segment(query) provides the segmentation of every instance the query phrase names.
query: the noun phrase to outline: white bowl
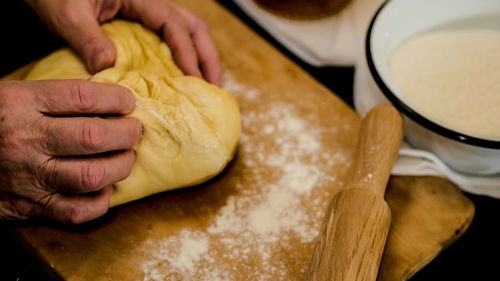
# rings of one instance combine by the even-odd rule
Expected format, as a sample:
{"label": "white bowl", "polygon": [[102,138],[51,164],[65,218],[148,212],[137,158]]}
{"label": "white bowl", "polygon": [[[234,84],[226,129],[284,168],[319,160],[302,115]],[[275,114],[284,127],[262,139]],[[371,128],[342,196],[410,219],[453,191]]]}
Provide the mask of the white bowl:
{"label": "white bowl", "polygon": [[388,65],[388,61],[395,48],[408,38],[424,31],[445,28],[479,28],[500,31],[500,0],[390,0],[383,5],[375,15],[367,32],[366,47],[366,61],[371,74],[372,82],[376,84],[385,96],[405,117],[405,134],[408,141],[415,146],[433,152],[451,167],[465,173],[484,175],[490,175],[500,173],[500,141],[480,138],[464,134],[445,127],[430,120],[417,112],[404,102],[403,96],[391,78]]}

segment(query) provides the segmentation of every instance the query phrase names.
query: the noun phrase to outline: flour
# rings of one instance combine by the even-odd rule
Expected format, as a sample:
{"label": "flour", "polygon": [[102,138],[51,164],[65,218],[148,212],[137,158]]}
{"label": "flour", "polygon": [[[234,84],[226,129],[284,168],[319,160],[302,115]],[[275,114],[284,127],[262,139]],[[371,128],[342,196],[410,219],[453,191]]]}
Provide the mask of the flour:
{"label": "flour", "polygon": [[181,245],[178,256],[173,264],[174,267],[186,269],[190,270],[194,268],[194,263],[199,261],[201,256],[207,253],[208,249],[208,241],[207,237],[202,237],[197,239],[190,237],[182,237],[182,234],[180,239]]}
{"label": "flour", "polygon": [[[233,184],[237,194],[228,197],[225,205],[214,214],[204,229],[185,229],[179,233],[162,239],[149,239],[143,246],[143,252],[149,258],[143,264],[144,280],[208,280],[212,281],[229,280],[289,280],[298,277],[290,272],[290,263],[299,263],[303,265],[300,274],[304,274],[310,257],[306,256],[297,256],[293,251],[292,243],[312,251],[328,201],[312,194],[323,184],[335,182],[334,170],[346,166],[347,157],[342,149],[331,155],[322,153],[321,132],[306,118],[301,117],[294,104],[274,103],[267,106],[256,107],[254,111],[242,111],[243,131],[240,141],[240,152],[241,162],[246,171],[246,180],[240,179]],[[226,74],[224,78],[224,88],[235,94],[236,98],[248,102],[260,95],[260,90],[248,89]],[[327,199],[330,194],[323,190],[319,190]],[[279,256],[283,249],[287,252],[287,256]],[[255,138],[268,136],[260,141]]]}
{"label": "flour", "polygon": [[396,48],[389,61],[389,68],[391,76],[401,92],[403,100],[419,113],[442,126],[468,135],[487,139],[500,140],[500,94],[500,32],[495,30],[479,29],[458,29],[454,30],[436,30],[415,35]]}
{"label": "flour", "polygon": [[177,237],[170,237],[161,239],[157,241],[148,241],[147,245],[157,249],[157,251],[152,251],[154,259],[147,261],[142,265],[142,269],[148,273],[143,280],[152,280],[156,281],[160,280],[164,280],[167,276],[164,271],[164,267],[171,268],[172,270],[171,274],[188,272],[194,269],[195,265],[208,250],[208,238],[203,233],[199,232],[182,231]]}

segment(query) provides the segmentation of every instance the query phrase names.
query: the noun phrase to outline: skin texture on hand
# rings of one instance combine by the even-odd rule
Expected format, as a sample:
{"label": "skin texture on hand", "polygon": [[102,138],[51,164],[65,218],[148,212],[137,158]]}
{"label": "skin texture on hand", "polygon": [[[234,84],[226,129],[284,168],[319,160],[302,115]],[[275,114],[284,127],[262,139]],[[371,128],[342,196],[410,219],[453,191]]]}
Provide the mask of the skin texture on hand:
{"label": "skin texture on hand", "polygon": [[216,48],[210,36],[209,29],[205,21],[196,15],[166,0],[50,0],[26,0],[47,26],[54,32],[64,38],[86,63],[88,70],[92,74],[113,65],[116,55],[116,51],[112,44],[99,27],[100,23],[110,20],[119,14],[128,19],[138,21],[162,36],[173,52],[174,58],[179,67],[188,75],[204,78],[209,82],[221,86],[221,65]]}
{"label": "skin texture on hand", "polygon": [[[94,219],[107,212],[113,188],[113,184],[124,179],[131,173],[135,159],[133,148],[142,135],[142,126],[139,120],[122,116],[133,111],[134,99],[128,89],[117,85],[101,84],[83,80],[58,80],[54,81],[16,81],[0,82],[0,219],[26,219],[32,217],[45,217],[64,223],[77,224]],[[166,0],[26,0],[49,28],[55,33],[64,38],[85,62],[88,69],[92,74],[112,66],[116,58],[116,49],[99,27],[100,23],[110,20],[119,14],[128,19],[139,21],[162,36],[172,50],[176,62],[186,74],[200,77],[220,87],[221,81],[221,66],[216,48],[210,36],[207,24],[199,17]]]}
{"label": "skin texture on hand", "polygon": [[[139,120],[122,116],[132,111],[134,106],[134,98],[128,89],[117,85],[103,84],[82,80],[48,80],[46,81],[12,81],[0,82],[0,219],[24,219],[37,216],[47,217],[60,222],[76,224],[99,217],[107,211],[114,183],[126,178],[132,170],[136,155],[132,149],[142,136],[142,126]],[[112,118],[94,117],[98,116],[115,116]]]}

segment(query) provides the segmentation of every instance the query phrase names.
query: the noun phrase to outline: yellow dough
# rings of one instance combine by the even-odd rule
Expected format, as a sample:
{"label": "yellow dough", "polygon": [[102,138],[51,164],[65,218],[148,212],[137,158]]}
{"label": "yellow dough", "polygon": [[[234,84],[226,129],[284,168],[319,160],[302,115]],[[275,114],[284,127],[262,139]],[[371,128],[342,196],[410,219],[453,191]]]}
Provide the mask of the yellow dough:
{"label": "yellow dough", "polygon": [[143,138],[134,148],[137,153],[136,162],[131,175],[126,179],[116,184],[111,200],[111,207],[163,191],[194,185],[210,179],[224,169],[233,156],[241,131],[241,122],[239,110],[235,100],[229,93],[198,78],[184,75],[176,65],[169,49],[157,35],[136,23],[116,20],[101,27],[114,44],[117,52],[115,65],[92,76],[87,71],[83,62],[68,48],[58,50],[40,61],[25,78],[30,80],[53,79],[89,79],[97,82],[121,84],[133,90],[136,102],[135,110],[129,115],[141,120],[143,124]]}

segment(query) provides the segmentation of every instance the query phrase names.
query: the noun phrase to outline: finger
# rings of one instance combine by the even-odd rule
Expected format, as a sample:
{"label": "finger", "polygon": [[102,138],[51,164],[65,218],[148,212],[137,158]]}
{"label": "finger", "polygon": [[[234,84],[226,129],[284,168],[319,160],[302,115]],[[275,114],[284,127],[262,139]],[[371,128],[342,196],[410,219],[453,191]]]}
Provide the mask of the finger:
{"label": "finger", "polygon": [[171,3],[163,0],[151,0],[147,1],[135,0],[124,1],[122,13],[127,18],[139,20],[151,29],[162,34],[166,42],[172,50],[173,55],[176,62],[183,71],[188,75],[192,75],[201,78],[202,76],[199,66],[198,55],[192,40],[188,24],[182,14],[178,12]]}
{"label": "finger", "polygon": [[203,77],[199,68],[198,53],[197,55],[196,49],[193,43],[188,27],[179,22],[172,21],[165,24],[162,32],[165,40],[168,45],[171,49],[174,56],[175,61],[179,66],[185,73],[185,74],[201,78]]}
{"label": "finger", "polygon": [[129,150],[139,141],[142,135],[142,124],[138,119],[131,117],[110,118],[106,119],[98,117],[43,117],[39,122],[40,134],[40,138],[37,144],[42,152],[51,156],[70,156],[89,155],[113,151],[124,150]]}
{"label": "finger", "polygon": [[113,188],[112,186],[106,186],[106,187],[96,192],[77,195],[58,193],[53,193],[38,204],[42,205],[39,207],[38,216],[47,217],[56,221],[69,224],[78,224],[95,219],[105,214],[109,208],[109,202],[112,194]]}
{"label": "finger", "polygon": [[52,158],[46,161],[40,172],[40,181],[44,188],[49,192],[86,193],[100,190],[106,186],[111,185],[124,179],[129,176],[133,168],[135,160],[135,153],[131,150],[120,152],[100,156],[96,156],[85,158]]}
{"label": "finger", "polygon": [[76,51],[85,62],[90,73],[93,74],[108,67],[112,66],[116,58],[116,51],[111,41],[106,36],[100,27],[97,19],[94,14],[94,10],[89,1],[68,1],[62,5],[71,5],[62,10],[58,18],[54,23],[57,33],[66,40],[71,47]]}
{"label": "finger", "polygon": [[92,82],[85,80],[48,80],[44,81],[36,81],[31,83],[36,94],[34,97],[38,106],[39,111],[45,114],[52,115],[96,114],[118,114],[120,115],[130,113],[134,107],[134,97],[130,90],[122,86],[118,85]]}
{"label": "finger", "polygon": [[222,83],[221,81],[222,69],[219,56],[216,48],[209,34],[208,29],[198,29],[194,31],[192,36],[197,52],[204,78],[209,82],[217,86],[221,87]]}
{"label": "finger", "polygon": [[217,49],[211,37],[208,24],[202,19],[196,15],[180,6],[175,3],[170,4],[183,16],[187,22],[195,48],[197,52],[199,62],[203,76],[207,81],[220,87],[221,85],[221,80],[222,68]]}

